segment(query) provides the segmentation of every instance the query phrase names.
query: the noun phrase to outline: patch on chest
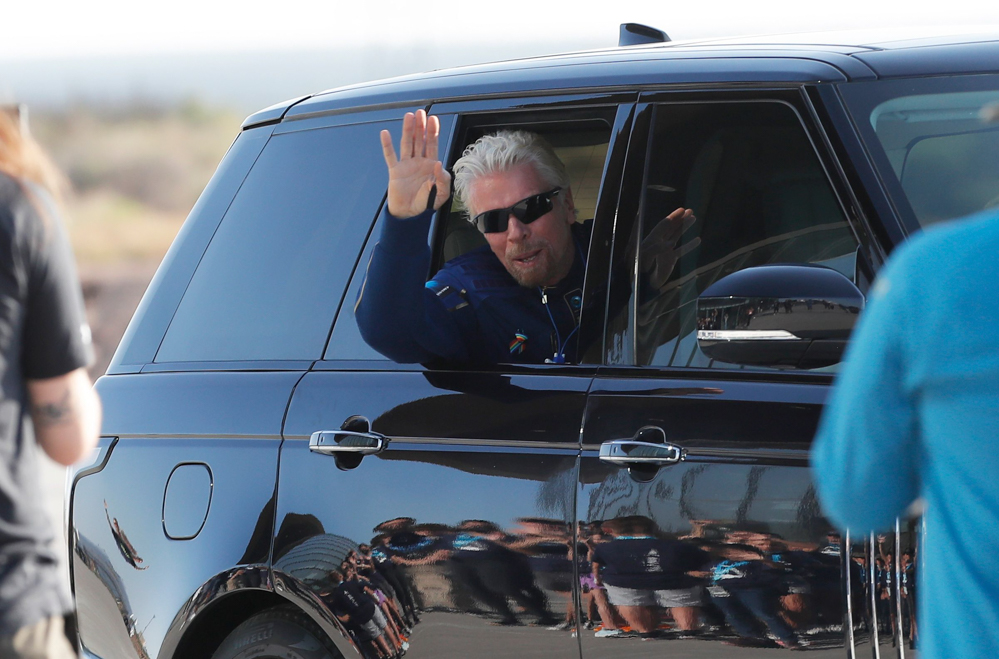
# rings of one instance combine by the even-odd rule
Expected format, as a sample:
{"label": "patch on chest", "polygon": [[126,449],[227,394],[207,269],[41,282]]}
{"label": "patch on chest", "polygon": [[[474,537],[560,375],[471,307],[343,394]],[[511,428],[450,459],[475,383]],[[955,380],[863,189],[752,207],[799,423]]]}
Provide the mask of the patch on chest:
{"label": "patch on chest", "polygon": [[518,332],[514,334],[514,338],[509,345],[509,350],[511,354],[520,354],[524,352],[528,338],[525,334]]}

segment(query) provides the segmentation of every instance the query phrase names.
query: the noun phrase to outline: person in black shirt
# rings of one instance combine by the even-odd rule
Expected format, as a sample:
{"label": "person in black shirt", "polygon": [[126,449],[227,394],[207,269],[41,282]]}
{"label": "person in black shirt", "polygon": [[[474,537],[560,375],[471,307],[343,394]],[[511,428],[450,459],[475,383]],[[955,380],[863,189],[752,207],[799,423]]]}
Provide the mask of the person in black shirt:
{"label": "person in black shirt", "polygon": [[758,548],[748,545],[731,544],[724,547],[721,551],[723,559],[711,569],[711,581],[708,590],[713,602],[724,614],[726,620],[741,639],[736,645],[765,646],[774,646],[764,635],[767,631],[777,639],[776,644],[782,647],[793,648],[802,647],[799,638],[780,614],[780,597],[783,592],[781,580],[784,570],[772,561],[766,559]]}
{"label": "person in black shirt", "polygon": [[60,658],[76,656],[62,631],[64,615],[72,610],[67,588],[61,583],[57,556],[52,547],[53,533],[41,508],[35,441],[54,460],[66,466],[75,463],[96,445],[100,424],[100,405],[85,369],[91,358],[90,334],[83,311],[82,298],[69,243],[59,218],[52,192],[56,191],[54,171],[40,150],[7,114],[0,113],[0,567],[0,656],[5,658],[34,657]]}
{"label": "person in black shirt", "polygon": [[604,522],[603,530],[613,537],[611,541],[595,545],[591,558],[597,583],[605,586],[608,598],[633,629],[646,636],[657,632],[657,607],[669,609],[680,630],[689,632],[698,628],[702,595],[697,578],[689,574],[700,569],[709,562],[709,555],[694,545],[674,539],[667,539],[656,536],[654,523],[645,516],[630,516]]}
{"label": "person in black shirt", "polygon": [[378,608],[375,600],[365,589],[372,587],[369,581],[359,579],[345,580],[339,571],[334,570],[329,573],[329,582],[336,586],[331,592],[324,593],[327,603],[340,621],[346,626],[349,631],[361,641],[366,641],[382,658],[393,657],[397,654],[391,648],[384,634],[386,620]]}

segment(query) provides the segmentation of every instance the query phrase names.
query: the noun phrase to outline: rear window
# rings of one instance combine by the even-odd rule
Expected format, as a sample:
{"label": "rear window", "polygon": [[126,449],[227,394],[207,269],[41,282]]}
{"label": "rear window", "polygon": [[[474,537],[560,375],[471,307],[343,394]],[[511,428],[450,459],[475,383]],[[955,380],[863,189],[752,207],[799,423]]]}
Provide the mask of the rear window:
{"label": "rear window", "polygon": [[237,194],[206,251],[157,353],[155,362],[290,360],[320,359],[348,279],[383,198],[388,180],[377,134],[389,124],[380,122],[288,133],[272,137]]}

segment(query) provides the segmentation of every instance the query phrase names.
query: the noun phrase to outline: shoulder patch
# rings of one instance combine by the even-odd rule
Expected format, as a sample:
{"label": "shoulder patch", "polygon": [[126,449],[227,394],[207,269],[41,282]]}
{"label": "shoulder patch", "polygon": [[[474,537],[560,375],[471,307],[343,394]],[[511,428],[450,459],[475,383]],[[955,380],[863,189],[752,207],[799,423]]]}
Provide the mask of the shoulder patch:
{"label": "shoulder patch", "polygon": [[454,311],[468,306],[467,293],[466,289],[459,289],[453,286],[432,280],[426,282],[426,287],[434,293],[442,302],[449,311]]}

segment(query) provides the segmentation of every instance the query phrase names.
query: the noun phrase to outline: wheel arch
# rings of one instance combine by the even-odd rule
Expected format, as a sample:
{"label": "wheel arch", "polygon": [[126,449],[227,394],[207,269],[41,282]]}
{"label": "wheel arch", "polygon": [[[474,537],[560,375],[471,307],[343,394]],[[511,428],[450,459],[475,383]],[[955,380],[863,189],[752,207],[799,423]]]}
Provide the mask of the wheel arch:
{"label": "wheel arch", "polygon": [[240,624],[255,614],[270,608],[291,604],[315,621],[344,657],[361,655],[330,611],[292,576],[277,572],[272,582],[270,570],[265,566],[241,566],[215,575],[195,591],[174,618],[164,638],[158,659],[209,659],[225,638]]}

